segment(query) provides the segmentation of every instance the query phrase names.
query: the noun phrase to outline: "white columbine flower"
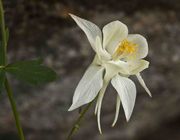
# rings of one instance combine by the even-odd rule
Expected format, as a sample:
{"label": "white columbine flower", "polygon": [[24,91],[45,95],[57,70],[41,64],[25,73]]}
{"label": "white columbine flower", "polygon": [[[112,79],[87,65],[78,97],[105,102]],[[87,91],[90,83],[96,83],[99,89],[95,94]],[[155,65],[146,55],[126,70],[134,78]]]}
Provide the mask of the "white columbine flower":
{"label": "white columbine flower", "polygon": [[120,103],[121,102],[124,109],[125,114],[127,121],[129,120],[133,110],[135,102],[136,96],[136,87],[133,81],[129,79],[129,76],[135,75],[140,83],[144,88],[149,95],[151,96],[150,92],[146,86],[140,74],[140,72],[147,68],[148,68],[149,62],[142,59],[148,55],[148,45],[146,39],[142,36],[138,34],[128,34],[128,29],[126,25],[119,21],[114,21],[108,24],[103,27],[102,32],[96,25],[91,22],[78,17],[74,15],[70,14],[77,24],[85,33],[93,49],[96,53],[95,57],[92,63],[86,71],[84,75],[80,81],[75,91],[73,98],[73,102],[68,111],[71,111],[94,100],[98,95],[95,111],[97,115],[98,126],[100,133],[102,133],[100,123],[100,116],[102,100],[104,96],[105,91],[110,81],[117,92],[117,96],[116,111],[115,118],[112,126],[114,126],[118,118]]}

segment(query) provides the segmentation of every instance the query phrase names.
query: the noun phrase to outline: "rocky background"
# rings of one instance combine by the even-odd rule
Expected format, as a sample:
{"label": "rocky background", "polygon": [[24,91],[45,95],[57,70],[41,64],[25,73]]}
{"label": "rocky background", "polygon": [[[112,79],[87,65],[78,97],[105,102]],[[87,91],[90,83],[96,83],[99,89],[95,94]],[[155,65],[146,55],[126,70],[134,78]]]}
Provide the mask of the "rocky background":
{"label": "rocky background", "polygon": [[[91,48],[89,43],[83,33],[68,15],[69,11],[70,12],[94,22],[101,27],[111,21],[118,19],[128,25],[130,33],[139,33],[145,36],[149,43],[149,54],[146,60],[150,61],[150,68],[143,72],[143,76],[148,86],[152,92],[154,98],[150,98],[140,86],[136,79],[132,77],[137,82],[138,93],[135,108],[130,122],[126,123],[123,111],[121,107],[120,116],[118,122],[114,128],[110,127],[114,117],[115,109],[115,102],[116,92],[110,85],[103,102],[102,121],[103,135],[99,135],[97,127],[96,118],[93,114],[94,107],[89,111],[84,120],[78,133],[74,136],[74,140],[180,140],[180,36],[180,4],[179,0],[128,0],[50,0],[4,0],[7,24],[10,29],[9,56],[9,60],[22,60],[40,57],[44,57],[44,63],[53,68],[58,74],[58,78],[55,82],[37,87],[30,86],[24,83],[16,81],[12,78],[11,82],[19,111],[21,116],[21,120],[27,140],[64,140],[78,115],[78,111],[66,112],[71,103],[73,93],[77,84],[87,67],[93,59],[94,53]],[[18,140],[18,136],[10,106],[5,92],[0,97],[0,140]]]}

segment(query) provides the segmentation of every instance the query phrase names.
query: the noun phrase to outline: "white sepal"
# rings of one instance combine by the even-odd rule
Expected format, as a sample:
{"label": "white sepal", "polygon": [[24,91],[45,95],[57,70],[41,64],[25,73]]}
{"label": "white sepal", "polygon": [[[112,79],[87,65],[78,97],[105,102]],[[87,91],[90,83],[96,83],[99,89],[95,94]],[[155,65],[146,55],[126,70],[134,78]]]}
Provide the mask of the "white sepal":
{"label": "white sepal", "polygon": [[82,78],[79,83],[75,91],[73,98],[73,102],[70,108],[69,107],[69,111],[73,110],[81,106],[90,102],[95,98],[102,87],[103,85],[103,74],[104,68],[98,66],[92,65],[87,69],[87,70]]}
{"label": "white sepal", "polygon": [[99,93],[96,106],[95,111],[95,115],[97,112],[97,118],[98,128],[101,135],[102,133],[100,121],[101,110],[102,102],[106,89],[109,83],[109,81],[105,82],[104,82],[103,86]]}
{"label": "white sepal", "polygon": [[116,61],[108,61],[106,65],[107,66],[111,68],[109,69],[111,69],[122,74],[127,75],[134,75],[142,71],[147,68],[148,68],[149,64],[149,62],[145,60],[138,60],[125,62],[120,60]]}
{"label": "white sepal", "polygon": [[72,14],[70,14],[70,15],[75,21],[79,27],[83,30],[87,37],[91,45],[95,52],[96,52],[96,37],[99,36],[102,42],[102,33],[98,26],[91,22],[81,18]]}
{"label": "white sepal", "polygon": [[135,74],[139,73],[149,67],[149,62],[145,60],[141,59],[140,60],[130,61],[127,62],[128,66],[127,68],[129,72],[130,75],[137,75]]}
{"label": "white sepal", "polygon": [[118,119],[120,107],[120,103],[121,103],[119,95],[117,95],[116,107],[116,111],[114,120],[112,124],[112,127],[114,127]]}
{"label": "white sepal", "polygon": [[138,80],[141,85],[149,95],[151,98],[152,96],[152,95],[150,91],[147,87],[141,75],[140,74],[139,72],[138,74],[136,74]]}
{"label": "white sepal", "polygon": [[102,47],[102,42],[99,36],[97,36],[96,39],[96,52],[100,60],[103,60],[101,59],[106,60],[107,60],[111,59],[111,55]]}
{"label": "white sepal", "polygon": [[112,84],[114,88],[115,88],[119,95],[122,103],[122,107],[123,106],[126,118],[126,119],[128,122],[130,118],[135,104],[136,94],[136,88],[134,82],[128,78],[120,76],[121,75],[116,75],[111,81]]}

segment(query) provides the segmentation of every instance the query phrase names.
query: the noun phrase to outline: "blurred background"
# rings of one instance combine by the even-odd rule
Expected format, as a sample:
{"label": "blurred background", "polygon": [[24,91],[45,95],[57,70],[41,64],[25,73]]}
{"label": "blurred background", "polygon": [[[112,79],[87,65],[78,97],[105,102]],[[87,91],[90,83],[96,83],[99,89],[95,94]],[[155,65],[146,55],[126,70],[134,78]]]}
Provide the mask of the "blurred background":
{"label": "blurred background", "polygon": [[[68,15],[69,12],[89,20],[95,23],[102,28],[106,24],[114,20],[119,20],[128,25],[130,33],[139,33],[146,37],[149,43],[149,54],[146,60],[150,61],[150,68],[144,71],[142,75],[153,95],[153,98],[149,98],[147,94],[139,84],[136,79],[132,77],[136,83],[138,90],[136,103],[130,122],[126,123],[124,113],[121,107],[119,120],[114,128],[110,128],[113,120],[115,111],[116,92],[110,85],[107,91],[103,102],[102,117],[101,116],[102,123],[103,135],[99,135],[97,127],[96,118],[93,113],[94,107],[87,113],[80,129],[73,138],[75,140],[180,140],[180,36],[180,0],[96,0],[4,0],[6,19],[6,23],[10,29],[9,58],[10,61],[32,59],[38,57],[44,57],[44,63],[53,68],[58,74],[58,80],[49,84],[36,87],[17,81],[12,78],[11,83],[13,87],[22,124],[27,140],[64,140],[72,126],[78,115],[78,110],[71,112],[67,111],[71,103],[73,94],[76,87],[84,72],[94,57],[94,53],[85,35],[75,23]],[[0,97],[0,140],[18,140],[17,132],[14,120],[5,91]]]}

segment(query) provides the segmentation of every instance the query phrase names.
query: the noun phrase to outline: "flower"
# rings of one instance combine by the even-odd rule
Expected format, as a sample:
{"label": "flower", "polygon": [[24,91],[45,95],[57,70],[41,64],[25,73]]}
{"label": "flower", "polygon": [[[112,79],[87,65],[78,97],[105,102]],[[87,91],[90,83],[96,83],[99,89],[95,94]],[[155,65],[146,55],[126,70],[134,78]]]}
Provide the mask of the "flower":
{"label": "flower", "polygon": [[129,120],[133,110],[135,102],[136,96],[136,87],[133,81],[128,76],[135,75],[142,86],[151,97],[151,94],[140,74],[140,72],[149,67],[149,62],[142,59],[147,56],[148,52],[148,45],[146,39],[142,36],[138,34],[128,34],[128,29],[126,25],[119,21],[115,21],[111,22],[103,27],[102,32],[95,24],[91,22],[71,14],[70,15],[75,21],[79,27],[83,30],[87,37],[93,49],[96,53],[95,57],[92,63],[86,71],[84,75],[80,81],[75,91],[73,98],[73,102],[68,111],[71,111],[94,100],[97,96],[97,101],[95,109],[95,114],[97,114],[97,118],[98,126],[100,133],[102,133],[101,129],[100,120],[101,106],[105,91],[107,87],[110,82],[117,92],[116,112],[114,120],[112,125],[113,127],[116,123],[118,116],[121,102],[123,107],[127,121]]}

